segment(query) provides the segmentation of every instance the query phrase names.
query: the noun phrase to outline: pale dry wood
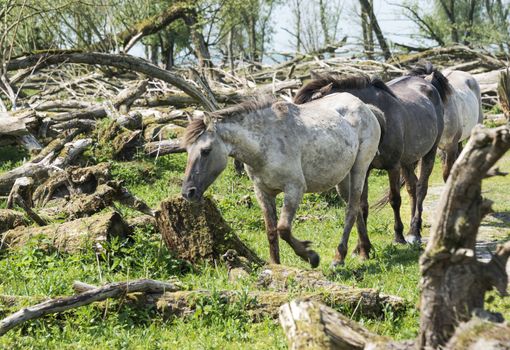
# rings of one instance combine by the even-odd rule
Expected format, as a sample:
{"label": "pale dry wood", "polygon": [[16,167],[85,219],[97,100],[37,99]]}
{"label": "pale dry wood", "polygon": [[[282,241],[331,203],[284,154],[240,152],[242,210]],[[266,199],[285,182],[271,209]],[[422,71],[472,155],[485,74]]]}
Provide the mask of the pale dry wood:
{"label": "pale dry wood", "polygon": [[59,313],[71,309],[91,304],[91,303],[104,300],[111,298],[122,298],[128,293],[161,293],[167,291],[173,291],[177,290],[176,286],[171,283],[157,281],[153,280],[143,279],[131,281],[111,283],[94,289],[89,290],[77,295],[52,299],[30,307],[24,308],[0,321],[0,336],[17,326],[25,322],[50,314]]}
{"label": "pale dry wood", "polygon": [[294,350],[316,349],[363,350],[368,343],[388,342],[387,339],[371,332],[333,309],[315,301],[306,300],[294,300],[280,307],[279,314],[280,325],[281,324],[288,339],[289,349]]}

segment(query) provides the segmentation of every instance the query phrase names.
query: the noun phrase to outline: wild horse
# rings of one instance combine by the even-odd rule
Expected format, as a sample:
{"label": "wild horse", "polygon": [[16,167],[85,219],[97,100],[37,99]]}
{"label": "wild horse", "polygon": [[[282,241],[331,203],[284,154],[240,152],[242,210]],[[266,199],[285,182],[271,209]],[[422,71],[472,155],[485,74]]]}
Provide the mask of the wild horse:
{"label": "wild horse", "polygon": [[[461,150],[461,142],[469,138],[471,131],[475,125],[483,122],[483,115],[480,88],[477,82],[470,73],[460,71],[444,71],[443,84],[447,84],[451,92],[450,96],[445,100],[444,107],[444,130],[439,145],[439,149],[444,153],[442,158],[443,166],[443,179],[446,182],[452,167]],[[429,62],[425,62],[416,66],[409,74],[423,77],[428,80],[437,73],[437,69]]]}
{"label": "wild horse", "polygon": [[[386,128],[379,147],[379,151],[371,164],[369,170],[373,168],[387,170],[389,178],[390,190],[388,199],[394,212],[394,241],[400,243],[406,243],[403,233],[403,225],[400,214],[401,199],[400,192],[401,182],[400,177],[402,172],[411,200],[412,216],[408,240],[414,242],[421,242],[422,211],[423,201],[427,192],[428,180],[433,168],[435,155],[443,130],[443,106],[441,97],[446,98],[449,92],[444,82],[438,78],[440,73],[436,72],[432,84],[421,77],[408,76],[398,78],[386,84],[379,79],[371,79],[365,76],[341,77],[334,73],[317,74],[313,80],[299,90],[294,99],[294,103],[305,105],[312,101],[316,101],[329,94],[341,91],[351,93],[366,103],[374,105],[384,112],[386,123]],[[366,224],[368,214],[368,188],[367,175],[361,201],[361,205]],[[419,177],[415,176],[415,167],[421,162]]]}
{"label": "wild horse", "polygon": [[[370,246],[360,208],[360,199],[368,168],[377,151],[381,133],[381,125],[384,121],[382,113],[374,107],[369,107],[351,94],[340,93],[303,105],[299,105],[266,97],[260,98],[209,114],[203,118],[193,120],[187,128],[183,138],[189,155],[182,190],[183,197],[191,201],[199,201],[204,192],[225,168],[229,155],[245,164],[247,172],[253,182],[257,199],[263,211],[269,243],[271,263],[280,263],[278,237],[286,241],[300,257],[315,267],[319,265],[319,255],[309,247],[311,242],[298,240],[291,234],[291,224],[304,193],[309,192],[321,192],[336,186],[348,176],[350,194],[347,209],[341,247],[346,246],[350,232],[356,220],[361,239],[359,253],[367,256]],[[284,202],[280,217],[277,222],[276,195],[284,192]],[[341,262],[345,259],[345,250],[339,248],[334,261]]]}

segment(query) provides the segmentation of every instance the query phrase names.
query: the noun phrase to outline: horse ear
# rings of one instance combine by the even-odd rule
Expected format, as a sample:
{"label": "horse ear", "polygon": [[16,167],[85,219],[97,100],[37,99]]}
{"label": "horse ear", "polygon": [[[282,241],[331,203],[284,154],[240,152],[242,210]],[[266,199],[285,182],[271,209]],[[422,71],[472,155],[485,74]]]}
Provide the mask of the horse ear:
{"label": "horse ear", "polygon": [[215,130],[215,126],[214,119],[211,113],[205,112],[204,113],[203,120],[207,131],[213,131]]}
{"label": "horse ear", "polygon": [[425,80],[430,83],[431,82],[432,82],[434,76],[434,72],[433,72],[428,75],[424,76],[424,80]]}

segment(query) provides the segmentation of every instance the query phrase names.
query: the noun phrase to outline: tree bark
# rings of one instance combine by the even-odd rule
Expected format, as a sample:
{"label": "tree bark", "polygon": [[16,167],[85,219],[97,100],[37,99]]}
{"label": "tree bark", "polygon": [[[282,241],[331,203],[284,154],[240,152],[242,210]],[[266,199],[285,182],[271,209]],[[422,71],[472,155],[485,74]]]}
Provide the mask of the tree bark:
{"label": "tree bark", "polygon": [[239,255],[245,257],[252,263],[260,265],[264,262],[233,233],[230,227],[224,220],[217,208],[210,198],[206,198],[200,203],[191,203],[179,197],[171,199],[162,202],[160,209],[156,214],[158,227],[169,250],[180,258],[194,263],[200,261],[219,261],[220,256],[224,254],[228,249],[235,249]]}
{"label": "tree bark", "polygon": [[505,294],[508,282],[505,268],[510,252],[510,242],[498,248],[490,263],[477,262],[475,251],[476,236],[482,217],[489,212],[491,203],[481,198],[481,181],[496,162],[510,147],[510,128],[505,126],[493,129],[475,128],[469,141],[453,168],[443,191],[438,207],[439,216],[431,230],[431,236],[425,252],[420,259],[421,278],[421,307],[419,344],[420,349],[441,347],[450,339],[459,323],[470,319],[473,312],[477,310],[483,310],[485,293],[495,287],[501,294]]}
{"label": "tree bark", "polygon": [[510,72],[508,68],[505,71],[501,71],[497,88],[500,105],[507,120],[510,122]]}
{"label": "tree bark", "polygon": [[314,301],[306,300],[295,300],[280,307],[279,316],[280,322],[288,339],[289,349],[296,350],[316,349],[363,350],[368,343],[388,342],[388,340],[369,331],[355,322],[329,307]]}

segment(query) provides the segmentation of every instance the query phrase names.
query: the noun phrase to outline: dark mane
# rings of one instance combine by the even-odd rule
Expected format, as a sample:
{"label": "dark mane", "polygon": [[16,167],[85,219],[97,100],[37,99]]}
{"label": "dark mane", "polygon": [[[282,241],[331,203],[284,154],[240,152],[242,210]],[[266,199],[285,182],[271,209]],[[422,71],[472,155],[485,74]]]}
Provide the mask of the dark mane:
{"label": "dark mane", "polygon": [[431,83],[436,89],[439,93],[442,101],[445,102],[447,101],[448,97],[452,92],[452,88],[447,79],[438,69],[433,66],[431,62],[426,61],[418,64],[407,74],[410,76],[416,76],[424,78],[426,76],[432,74],[432,78]]}
{"label": "dark mane", "polygon": [[248,97],[243,101],[236,105],[212,112],[208,112],[207,118],[195,118],[187,126],[182,139],[182,145],[186,147],[195,142],[200,135],[208,128],[209,124],[214,122],[217,120],[222,120],[232,118],[254,112],[271,106],[276,100],[274,96],[268,95],[261,95]]}
{"label": "dark mane", "polygon": [[382,90],[394,97],[396,97],[394,94],[382,80],[378,78],[370,78],[367,76],[351,76],[343,77],[337,73],[324,73],[315,75],[318,76],[305,85],[299,90],[294,98],[294,104],[302,104],[325,96],[337,92],[362,89],[370,87],[374,87]]}

